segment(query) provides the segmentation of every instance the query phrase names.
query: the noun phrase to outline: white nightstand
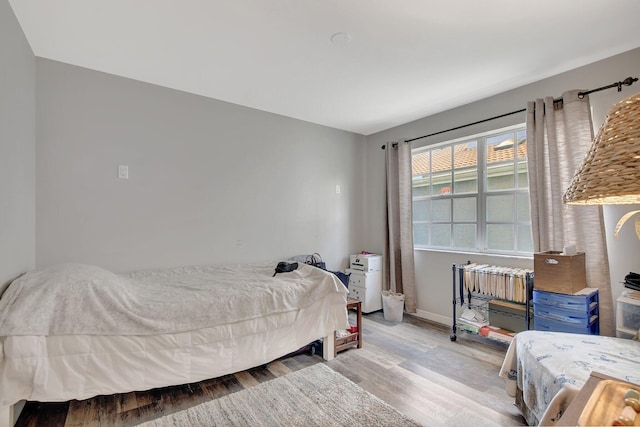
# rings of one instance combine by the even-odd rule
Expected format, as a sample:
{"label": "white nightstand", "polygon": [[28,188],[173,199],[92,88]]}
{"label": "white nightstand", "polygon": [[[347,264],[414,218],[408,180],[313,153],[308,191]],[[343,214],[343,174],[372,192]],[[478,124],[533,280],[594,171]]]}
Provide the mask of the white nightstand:
{"label": "white nightstand", "polygon": [[349,282],[349,297],[358,300],[362,302],[362,313],[368,313],[382,309],[382,298],[381,294],[382,288],[382,271],[374,271],[366,272],[348,269],[347,272],[350,273]]}

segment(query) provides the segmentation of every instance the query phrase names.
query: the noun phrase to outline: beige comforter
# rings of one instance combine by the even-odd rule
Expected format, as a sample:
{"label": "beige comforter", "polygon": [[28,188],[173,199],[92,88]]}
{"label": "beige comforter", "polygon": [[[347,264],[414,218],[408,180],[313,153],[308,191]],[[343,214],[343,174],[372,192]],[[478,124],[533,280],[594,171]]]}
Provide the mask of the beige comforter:
{"label": "beige comforter", "polygon": [[144,271],[118,275],[98,267],[80,264],[64,264],[28,273],[13,282],[0,300],[0,336],[34,335],[38,336],[69,335],[148,335],[180,332],[238,322],[261,317],[265,315],[295,311],[308,306],[330,294],[346,294],[346,289],[334,274],[301,263],[297,270],[272,277],[276,263],[223,266],[197,266],[151,271]]}

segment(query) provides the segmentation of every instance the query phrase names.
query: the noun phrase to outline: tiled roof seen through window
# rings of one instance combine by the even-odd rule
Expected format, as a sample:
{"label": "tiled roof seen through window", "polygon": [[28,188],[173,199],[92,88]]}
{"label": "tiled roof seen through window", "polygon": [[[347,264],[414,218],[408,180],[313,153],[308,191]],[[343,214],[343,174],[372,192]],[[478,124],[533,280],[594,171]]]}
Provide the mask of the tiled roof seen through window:
{"label": "tiled roof seen through window", "polygon": [[[424,152],[414,153],[412,157],[412,176],[428,174],[430,165],[429,152],[432,151],[433,172],[443,171],[452,169],[451,151],[448,149],[436,149],[432,150],[425,150]],[[475,165],[477,162],[477,144],[473,142],[454,145],[455,149],[454,155],[456,168],[461,168]],[[504,143],[488,146],[487,159],[488,164],[514,159],[514,151],[513,142],[509,145],[507,139],[507,144]],[[517,146],[518,158],[522,159],[526,158],[526,139],[519,141]]]}

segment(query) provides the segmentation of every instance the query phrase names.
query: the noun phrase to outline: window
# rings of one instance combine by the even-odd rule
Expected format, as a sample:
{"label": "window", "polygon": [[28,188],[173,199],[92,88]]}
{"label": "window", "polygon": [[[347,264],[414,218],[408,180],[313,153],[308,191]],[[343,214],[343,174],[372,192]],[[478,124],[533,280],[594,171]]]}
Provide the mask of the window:
{"label": "window", "polygon": [[532,250],[531,225],[529,210],[528,182],[526,148],[526,131],[523,125],[485,134],[413,150],[412,158],[413,218],[414,247],[504,254],[530,254]]}

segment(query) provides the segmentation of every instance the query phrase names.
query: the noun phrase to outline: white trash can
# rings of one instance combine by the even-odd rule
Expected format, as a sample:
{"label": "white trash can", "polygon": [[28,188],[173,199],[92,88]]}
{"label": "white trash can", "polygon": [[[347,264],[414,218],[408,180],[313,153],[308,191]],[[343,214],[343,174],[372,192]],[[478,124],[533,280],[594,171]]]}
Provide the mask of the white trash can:
{"label": "white trash can", "polygon": [[405,297],[404,294],[391,292],[392,291],[382,290],[382,296],[384,319],[388,321],[397,322],[402,322],[403,318],[403,313]]}

